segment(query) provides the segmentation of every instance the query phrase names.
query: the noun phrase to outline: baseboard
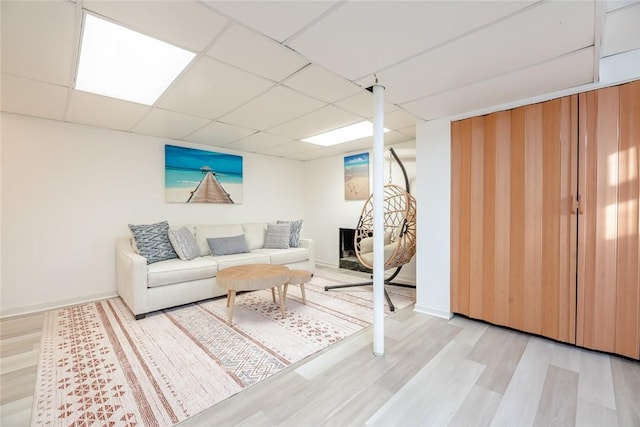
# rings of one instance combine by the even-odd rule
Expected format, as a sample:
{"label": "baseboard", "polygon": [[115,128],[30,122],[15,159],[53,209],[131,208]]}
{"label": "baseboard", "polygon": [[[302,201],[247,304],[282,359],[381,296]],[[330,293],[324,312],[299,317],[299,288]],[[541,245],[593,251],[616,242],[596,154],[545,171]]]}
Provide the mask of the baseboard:
{"label": "baseboard", "polygon": [[414,311],[420,313],[430,315],[436,317],[443,318],[448,320],[453,317],[453,313],[430,307],[415,304]]}
{"label": "baseboard", "polygon": [[97,301],[112,298],[118,296],[117,292],[109,292],[75,299],[71,299],[52,302],[4,310],[0,314],[1,319],[18,316],[48,311],[65,307]]}

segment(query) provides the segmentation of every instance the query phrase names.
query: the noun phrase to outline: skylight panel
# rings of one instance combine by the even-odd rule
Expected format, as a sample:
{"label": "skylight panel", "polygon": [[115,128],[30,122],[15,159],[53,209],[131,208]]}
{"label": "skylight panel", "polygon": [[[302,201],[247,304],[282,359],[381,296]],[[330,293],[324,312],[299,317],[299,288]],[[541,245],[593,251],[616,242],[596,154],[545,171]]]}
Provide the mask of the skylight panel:
{"label": "skylight panel", "polygon": [[[368,137],[373,135],[373,123],[370,121],[363,121],[358,123],[337,129],[304,139],[302,141],[324,146],[330,146],[339,144],[350,141]],[[384,128],[385,134],[390,129]]]}
{"label": "skylight panel", "polygon": [[153,105],[160,96],[196,55],[194,53],[142,34],[85,12],[82,38],[75,87],[79,90],[147,105]]}

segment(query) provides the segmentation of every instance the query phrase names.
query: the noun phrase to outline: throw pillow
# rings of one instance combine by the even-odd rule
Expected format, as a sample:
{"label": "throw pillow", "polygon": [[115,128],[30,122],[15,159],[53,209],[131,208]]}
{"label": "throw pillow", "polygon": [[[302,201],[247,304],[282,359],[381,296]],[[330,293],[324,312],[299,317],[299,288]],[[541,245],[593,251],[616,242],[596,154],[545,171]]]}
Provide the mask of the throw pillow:
{"label": "throw pillow", "polygon": [[279,224],[268,224],[267,232],[266,234],[264,248],[277,249],[286,249],[290,247],[291,223],[281,223]]}
{"label": "throw pillow", "polygon": [[170,229],[168,233],[169,239],[173,247],[179,258],[185,261],[192,260],[200,255],[200,251],[195,238],[191,231],[187,227],[183,227],[174,231]]}
{"label": "throw pillow", "polygon": [[211,256],[218,256],[250,252],[243,234],[238,236],[214,238],[208,238],[206,239],[211,251]]}
{"label": "throw pillow", "polygon": [[147,259],[147,265],[164,260],[177,258],[177,255],[169,239],[168,235],[169,225],[167,221],[163,221],[158,223],[138,225],[128,224],[133,235],[138,252],[142,256]]}
{"label": "throw pillow", "polygon": [[288,223],[291,224],[291,228],[289,246],[292,247],[299,247],[299,242],[301,229],[303,221],[302,219],[294,221],[284,221],[278,220],[277,223],[280,224]]}

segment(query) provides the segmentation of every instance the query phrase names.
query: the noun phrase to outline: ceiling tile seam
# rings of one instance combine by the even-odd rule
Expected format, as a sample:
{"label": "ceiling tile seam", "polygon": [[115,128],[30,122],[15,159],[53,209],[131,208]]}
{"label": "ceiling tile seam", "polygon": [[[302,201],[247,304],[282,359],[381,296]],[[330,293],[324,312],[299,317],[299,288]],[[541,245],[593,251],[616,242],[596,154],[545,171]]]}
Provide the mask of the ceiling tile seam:
{"label": "ceiling tile seam", "polygon": [[588,45],[583,47],[543,60],[523,66],[513,69],[478,80],[437,92],[402,102],[403,105],[411,103],[460,89],[491,80],[534,67],[557,60],[561,58],[573,55],[584,50],[594,48],[594,45]]}
{"label": "ceiling tile seam", "polygon": [[605,27],[606,17],[606,9],[604,2],[594,1],[594,35],[593,80],[595,82],[599,80],[600,63],[602,48],[602,44],[603,40],[602,35]]}
{"label": "ceiling tile seam", "polygon": [[604,13],[607,15],[612,15],[617,14],[617,13],[622,11],[624,13],[628,12],[627,8],[628,9],[635,7],[639,7],[640,5],[640,1],[630,3],[626,4],[623,6],[613,10],[607,11],[606,12],[606,7],[603,6]]}
{"label": "ceiling tile seam", "polygon": [[[311,61],[307,58],[299,53],[294,51],[287,46],[282,46],[292,51],[306,62],[306,64],[285,77],[278,81],[272,79],[255,73],[255,72],[240,67],[232,63],[227,62],[218,57],[207,53],[219,40],[220,37],[216,37],[214,41],[201,51],[202,55],[217,62],[224,64],[235,69],[249,74],[253,76],[276,84],[281,83],[311,64]],[[269,37],[265,35],[249,28],[246,28],[261,37]],[[220,36],[227,31],[229,26],[225,26],[225,28],[220,32]]]}
{"label": "ceiling tile seam", "polygon": [[206,123],[190,133],[184,136],[183,138],[187,139],[197,133],[201,131],[207,127],[215,123],[219,123],[235,127],[235,128],[244,129],[248,130],[253,132],[251,134],[244,137],[234,139],[227,142],[226,144],[231,144],[253,135],[254,135],[260,132],[254,129],[242,126],[233,125],[217,120],[211,120],[207,123]]}
{"label": "ceiling tile seam", "polygon": [[340,0],[317,16],[298,30],[283,40],[282,44],[286,45],[292,50],[297,52],[295,49],[291,48],[288,44],[293,41],[303,33],[307,31],[318,23],[337,10],[345,5],[349,0]]}
{"label": "ceiling tile seam", "polygon": [[[282,122],[263,130],[263,131],[279,136],[289,138],[293,137],[286,135],[272,131],[275,128],[281,126],[294,121],[303,117],[317,112],[323,109],[332,104],[321,101],[325,104],[318,108],[308,112]],[[346,112],[350,114],[358,117],[362,117],[360,115],[346,111]],[[336,128],[327,130],[328,131],[336,129],[347,125],[343,125]],[[302,139],[297,138],[293,138],[295,140],[300,141]],[[304,137],[305,138],[314,135],[309,135]],[[293,90],[295,89],[289,88]]]}
{"label": "ceiling tile seam", "polygon": [[518,15],[526,12],[545,3],[549,2],[549,0],[539,0],[524,7],[487,23],[483,24],[468,31],[438,44],[418,52],[394,63],[383,67],[371,73],[368,73],[358,78],[354,79],[354,81],[358,81],[366,79],[370,77],[374,74],[378,74],[400,65],[424,54],[443,47],[456,41],[460,40],[473,34],[484,30],[501,22],[512,18]]}
{"label": "ceiling tile seam", "polygon": [[84,11],[83,10],[83,2],[81,0],[74,4],[74,30],[72,51],[70,61],[71,61],[70,72],[68,83],[64,109],[62,117],[64,121],[69,121],[68,118],[71,100],[75,85],[79,63],[80,50],[81,44]]}
{"label": "ceiling tile seam", "polygon": [[[328,69],[327,68],[312,61],[308,61],[310,62],[306,65],[293,73],[278,83],[283,85],[292,90],[326,104],[331,104],[335,102],[339,102],[350,97],[356,95],[354,94],[348,95],[332,102],[328,102],[324,100],[309,94],[301,92],[295,88],[287,84],[287,81],[297,74],[301,72],[312,65],[325,71],[333,76],[342,79],[346,83],[350,83],[364,91],[365,89],[360,85]],[[308,60],[307,58],[300,54],[296,52],[300,56]]]}

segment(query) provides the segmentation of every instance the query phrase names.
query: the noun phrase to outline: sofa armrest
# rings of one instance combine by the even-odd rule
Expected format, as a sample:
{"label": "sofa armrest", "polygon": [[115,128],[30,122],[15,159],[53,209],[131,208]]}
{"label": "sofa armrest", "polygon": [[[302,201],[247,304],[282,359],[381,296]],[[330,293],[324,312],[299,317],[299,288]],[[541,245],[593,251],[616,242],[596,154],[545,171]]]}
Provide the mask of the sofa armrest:
{"label": "sofa armrest", "polygon": [[300,243],[300,247],[307,248],[309,251],[309,259],[310,271],[312,274],[315,273],[315,241],[314,239],[304,238],[300,238],[299,243]]}
{"label": "sofa armrest", "polygon": [[118,293],[125,303],[130,309],[135,316],[143,315],[148,312],[147,285],[147,260],[143,257],[135,252],[132,247],[130,238],[118,238],[116,242],[116,253],[117,285]]}

